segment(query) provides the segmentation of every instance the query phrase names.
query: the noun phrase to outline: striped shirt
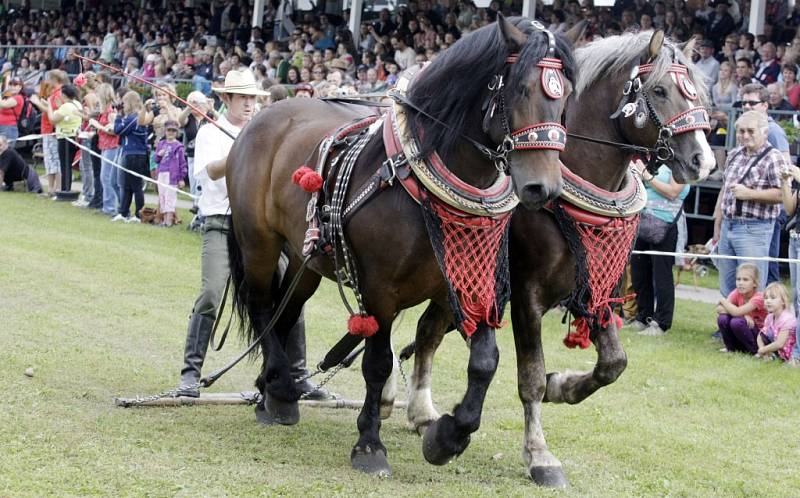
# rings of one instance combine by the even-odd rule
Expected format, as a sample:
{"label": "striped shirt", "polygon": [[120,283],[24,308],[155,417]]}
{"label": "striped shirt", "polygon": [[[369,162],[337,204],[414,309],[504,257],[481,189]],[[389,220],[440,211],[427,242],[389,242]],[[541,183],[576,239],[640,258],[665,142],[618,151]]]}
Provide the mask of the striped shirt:
{"label": "striped shirt", "polygon": [[750,169],[751,163],[770,145],[766,143],[751,155],[744,147],[739,147],[732,150],[728,157],[724,172],[724,179],[722,205],[723,217],[727,219],[736,218],[748,218],[766,220],[773,220],[778,217],[780,210],[780,204],[771,204],[750,200],[738,201],[741,206],[741,211],[737,213],[737,201],[730,188],[734,185],[741,184],[753,190],[765,190],[781,187],[781,171],[788,169],[789,165],[782,153],[773,148]]}

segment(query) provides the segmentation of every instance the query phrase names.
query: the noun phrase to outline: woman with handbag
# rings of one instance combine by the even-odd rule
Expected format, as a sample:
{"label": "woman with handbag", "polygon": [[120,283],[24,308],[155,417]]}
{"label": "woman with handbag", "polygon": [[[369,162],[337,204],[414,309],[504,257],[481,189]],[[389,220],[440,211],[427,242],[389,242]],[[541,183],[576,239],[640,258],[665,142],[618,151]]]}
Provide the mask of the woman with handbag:
{"label": "woman with handbag", "polygon": [[[647,194],[647,204],[640,218],[639,230],[634,249],[640,251],[652,251],[675,252],[678,233],[677,221],[682,213],[683,202],[689,191],[689,186],[675,181],[669,168],[664,165],[660,166],[656,175],[649,173],[641,160],[637,160],[632,164],[643,180]],[[638,311],[636,319],[632,326],[642,335],[659,336],[664,335],[671,327],[674,309],[674,286],[672,269],[674,261],[672,256],[633,255],[631,259],[632,277]]]}

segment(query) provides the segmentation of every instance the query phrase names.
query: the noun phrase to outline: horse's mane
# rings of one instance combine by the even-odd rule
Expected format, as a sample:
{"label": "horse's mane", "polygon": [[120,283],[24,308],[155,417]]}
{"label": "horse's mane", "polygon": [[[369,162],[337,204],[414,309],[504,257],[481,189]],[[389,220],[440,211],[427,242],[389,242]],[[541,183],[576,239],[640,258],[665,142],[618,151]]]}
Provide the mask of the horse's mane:
{"label": "horse's mane", "polygon": [[[484,103],[479,99],[493,76],[503,72],[509,50],[499,26],[496,22],[466,35],[437,57],[411,87],[408,97],[414,105],[453,128],[449,128],[436,124],[417,113],[414,119],[409,120],[410,129],[419,142],[421,155],[428,155],[435,150],[444,155],[452,151],[465,127],[468,113]],[[525,84],[526,79],[539,60],[545,57],[549,44],[547,34],[532,28],[530,19],[514,17],[506,19],[529,37],[519,53],[517,61],[510,69],[506,87],[516,89]],[[556,35],[556,57],[562,60],[564,76],[573,83],[575,76],[575,64],[569,42]],[[523,92],[511,91],[512,101],[506,102],[506,106],[513,106]],[[420,126],[424,124],[424,133],[420,133]]]}
{"label": "horse's mane", "polygon": [[[652,30],[636,33],[628,33],[598,40],[576,50],[574,54],[580,70],[575,87],[575,94],[579,95],[603,78],[613,78],[624,72],[627,75],[633,65],[638,64],[643,53],[646,49],[653,34]],[[701,101],[707,101],[707,89],[704,79],[694,65],[673,41],[665,39],[660,56],[656,58],[652,74],[645,79],[643,87],[646,91],[653,87],[657,81],[664,77],[673,61],[687,67],[689,75],[695,86]]]}

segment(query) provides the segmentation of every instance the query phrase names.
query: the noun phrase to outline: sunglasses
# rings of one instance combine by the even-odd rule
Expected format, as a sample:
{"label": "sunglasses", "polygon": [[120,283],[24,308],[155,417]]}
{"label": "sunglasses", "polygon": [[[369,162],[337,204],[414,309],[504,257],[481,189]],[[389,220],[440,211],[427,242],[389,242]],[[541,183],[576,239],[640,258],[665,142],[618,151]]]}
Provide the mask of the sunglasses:
{"label": "sunglasses", "polygon": [[747,106],[751,107],[756,106],[762,103],[760,100],[743,100],[742,103],[742,107]]}

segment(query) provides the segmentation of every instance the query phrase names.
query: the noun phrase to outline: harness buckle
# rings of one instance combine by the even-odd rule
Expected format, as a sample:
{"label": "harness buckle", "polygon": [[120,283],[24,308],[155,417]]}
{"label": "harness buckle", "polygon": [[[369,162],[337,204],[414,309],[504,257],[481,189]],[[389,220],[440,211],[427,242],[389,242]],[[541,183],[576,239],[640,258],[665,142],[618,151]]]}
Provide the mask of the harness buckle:
{"label": "harness buckle", "polygon": [[662,127],[659,131],[659,139],[662,140],[667,140],[673,137],[673,130],[669,127]]}
{"label": "harness buckle", "polygon": [[491,91],[498,91],[504,87],[503,75],[497,73],[492,79],[488,85],[488,89]]}

